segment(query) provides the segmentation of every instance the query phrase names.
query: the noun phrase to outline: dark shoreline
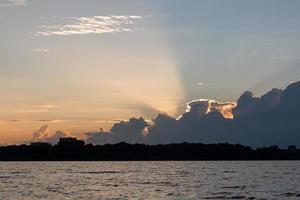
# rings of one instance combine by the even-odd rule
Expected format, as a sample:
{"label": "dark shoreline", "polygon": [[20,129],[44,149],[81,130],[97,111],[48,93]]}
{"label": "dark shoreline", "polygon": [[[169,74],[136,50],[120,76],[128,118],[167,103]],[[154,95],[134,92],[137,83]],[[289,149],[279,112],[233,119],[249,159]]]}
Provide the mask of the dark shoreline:
{"label": "dark shoreline", "polygon": [[251,147],[238,144],[219,143],[215,144],[189,143],[184,143],[157,145],[135,144],[128,144],[123,142],[116,144],[95,145],[89,144],[85,145],[83,141],[77,140],[67,140],[65,141],[60,141],[57,145],[53,145],[46,143],[33,143],[30,145],[23,144],[19,145],[4,146],[0,147],[0,161],[260,161],[258,160],[264,161],[295,160],[300,160],[300,149],[298,149],[294,146],[291,146],[287,149],[281,149],[275,146],[253,149]]}
{"label": "dark shoreline", "polygon": [[0,160],[0,163],[16,163],[20,162],[29,163],[51,162],[75,162],[273,162],[288,161],[286,162],[292,161],[296,161],[294,162],[300,161],[300,159],[295,159],[297,160]]}

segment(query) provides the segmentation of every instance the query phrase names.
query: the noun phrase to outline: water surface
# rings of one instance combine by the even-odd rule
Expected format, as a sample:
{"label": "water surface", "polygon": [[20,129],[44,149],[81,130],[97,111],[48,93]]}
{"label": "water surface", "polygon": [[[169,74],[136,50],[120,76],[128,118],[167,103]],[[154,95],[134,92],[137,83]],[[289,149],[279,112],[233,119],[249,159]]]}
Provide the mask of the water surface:
{"label": "water surface", "polygon": [[183,161],[173,162],[166,162],[162,161],[152,162],[142,162],[137,162],[0,162],[0,199],[9,199],[13,200],[22,199],[114,199],[231,199],[300,199],[300,161],[207,161],[187,162]]}

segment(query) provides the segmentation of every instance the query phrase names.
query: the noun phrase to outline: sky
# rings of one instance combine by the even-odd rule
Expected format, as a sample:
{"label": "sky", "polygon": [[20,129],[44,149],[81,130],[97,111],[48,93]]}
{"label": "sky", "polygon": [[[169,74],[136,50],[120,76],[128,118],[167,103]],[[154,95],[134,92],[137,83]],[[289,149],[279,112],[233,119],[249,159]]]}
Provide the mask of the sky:
{"label": "sky", "polygon": [[300,1],[296,0],[285,1],[271,0],[186,0],[121,0],[0,0],[0,144],[20,143],[32,139],[32,134],[42,126],[48,125],[50,132],[60,130],[74,135],[103,128],[108,129],[116,122],[132,117],[155,118],[158,113],[167,113],[178,118],[186,109],[186,103],[198,99],[211,99],[223,102],[236,102],[243,91],[250,90],[256,95],[261,95],[273,88],[284,88],[290,83],[299,79],[300,29],[299,25],[300,15]]}

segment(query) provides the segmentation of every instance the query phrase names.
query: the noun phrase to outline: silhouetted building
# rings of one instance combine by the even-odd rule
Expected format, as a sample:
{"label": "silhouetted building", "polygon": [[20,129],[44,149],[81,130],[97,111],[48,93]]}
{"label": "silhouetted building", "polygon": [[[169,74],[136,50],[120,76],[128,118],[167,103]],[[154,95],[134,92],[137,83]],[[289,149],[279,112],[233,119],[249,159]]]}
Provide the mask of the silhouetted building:
{"label": "silhouetted building", "polygon": [[290,145],[289,147],[288,145],[288,150],[291,151],[296,151],[297,149],[298,148],[294,145]]}
{"label": "silhouetted building", "polygon": [[31,145],[33,147],[51,147],[51,144],[44,142],[31,142],[30,146]]}
{"label": "silhouetted building", "polygon": [[279,149],[278,145],[271,145],[269,148],[273,150],[275,150]]}
{"label": "silhouetted building", "polygon": [[65,138],[60,138],[58,144],[59,145],[69,145],[67,146],[72,145],[77,145],[82,146],[84,145],[84,141],[80,140],[77,140],[77,138],[71,137],[67,137]]}
{"label": "silhouetted building", "polygon": [[[0,146],[0,161],[47,161],[62,160],[67,161],[86,160],[129,160],[201,160],[300,160],[300,152],[297,148],[296,152],[285,149],[281,149],[276,146],[267,148],[259,148],[254,151],[251,147],[240,145],[235,145],[224,143],[212,144],[190,143],[156,145],[132,144],[121,142],[117,144],[93,145],[89,144],[84,146],[84,142],[75,138],[61,138],[58,145],[52,145],[45,143],[32,143],[32,145],[20,145]],[[288,149],[294,149],[293,145]]]}

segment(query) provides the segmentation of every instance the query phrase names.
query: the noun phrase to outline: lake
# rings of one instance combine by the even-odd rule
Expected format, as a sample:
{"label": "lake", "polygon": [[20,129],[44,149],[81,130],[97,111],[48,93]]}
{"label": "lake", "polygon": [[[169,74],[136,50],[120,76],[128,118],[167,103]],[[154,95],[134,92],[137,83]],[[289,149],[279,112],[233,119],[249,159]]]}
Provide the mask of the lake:
{"label": "lake", "polygon": [[300,161],[190,161],[151,161],[143,162],[139,161],[137,162],[0,162],[0,199],[9,199],[13,200],[22,199],[138,199],[251,199],[300,199]]}

